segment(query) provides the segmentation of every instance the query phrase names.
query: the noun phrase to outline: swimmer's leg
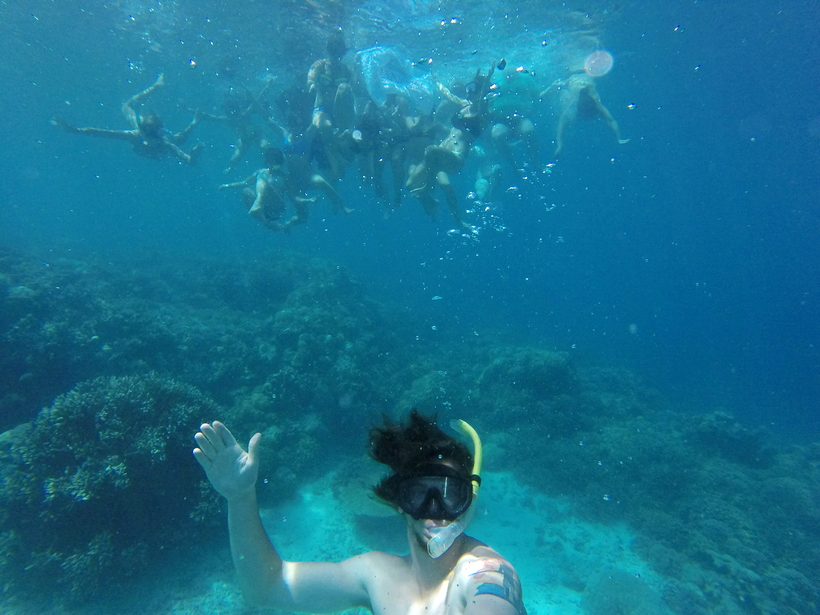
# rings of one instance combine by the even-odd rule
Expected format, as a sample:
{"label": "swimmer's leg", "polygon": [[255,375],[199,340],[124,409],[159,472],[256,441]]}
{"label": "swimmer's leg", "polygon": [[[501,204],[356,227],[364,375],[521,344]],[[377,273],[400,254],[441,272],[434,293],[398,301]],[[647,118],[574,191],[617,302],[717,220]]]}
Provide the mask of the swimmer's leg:
{"label": "swimmer's leg", "polygon": [[224,169],[223,173],[227,175],[231,173],[239,162],[243,159],[249,148],[249,145],[242,138],[238,139],[232,155],[229,161],[229,165]]}
{"label": "swimmer's leg", "polygon": [[311,199],[293,199],[295,215],[283,225],[283,229],[285,232],[289,232],[290,228],[295,225],[307,223],[308,217],[308,203],[313,201]]}
{"label": "swimmer's leg", "polygon": [[451,183],[448,174],[442,171],[437,174],[436,179],[437,183],[443,190],[448,207],[455,222],[458,229],[470,231],[473,229],[462,220],[458,204],[456,192]]}
{"label": "swimmer's leg", "polygon": [[334,100],[333,115],[334,130],[341,130],[352,129],[355,123],[354,98],[352,89],[348,83],[343,83],[338,86]]}
{"label": "swimmer's leg", "polygon": [[179,145],[183,144],[187,140],[194,128],[199,122],[200,118],[198,115],[195,115],[191,122],[181,131],[172,136],[173,142]]}
{"label": "swimmer's leg", "polygon": [[353,213],[351,212],[355,211],[345,206],[340,196],[330,183],[329,183],[320,174],[315,174],[311,177],[310,182],[311,186],[322,190],[331,202],[332,208],[334,212],[340,211],[340,210],[347,214]]}
{"label": "swimmer's leg", "polygon": [[453,156],[452,152],[447,151],[439,145],[429,145],[425,148],[422,162],[414,167],[411,167],[408,176],[406,187],[411,193],[424,189],[431,185],[433,177],[441,170],[446,159]]}
{"label": "swimmer's leg", "polygon": [[407,179],[405,185],[406,189],[413,193],[427,189],[428,185],[428,175],[426,163],[423,161],[417,165],[410,167]]}
{"label": "swimmer's leg", "polygon": [[314,107],[311,123],[311,127],[308,132],[312,135],[318,133],[325,143],[329,143],[332,137],[333,131],[333,124],[331,116],[325,109],[321,101],[320,95],[317,94]]}
{"label": "swimmer's leg", "polygon": [[424,210],[431,218],[435,219],[437,214],[438,206],[438,201],[433,197],[432,190],[428,188],[424,188],[416,191],[414,194],[420,201]]}
{"label": "swimmer's leg", "polygon": [[562,155],[564,148],[564,136],[567,128],[570,122],[568,113],[564,112],[560,117],[556,133],[556,148],[554,154],[554,158],[558,158]]}
{"label": "swimmer's leg", "polygon": [[255,198],[248,212],[251,215],[257,217],[262,216],[266,219],[276,218],[280,217],[286,207],[280,193],[260,174],[257,179],[256,185]]}
{"label": "swimmer's leg", "polygon": [[611,132],[612,132],[619,144],[627,143],[630,139],[622,139],[620,133],[619,127],[617,122],[606,107],[598,101],[600,115],[604,118]]}
{"label": "swimmer's leg", "polygon": [[256,192],[250,188],[247,187],[242,190],[242,196],[246,209],[250,210],[254,204],[256,199]]}
{"label": "swimmer's leg", "polygon": [[505,123],[497,123],[492,127],[491,134],[492,141],[496,149],[507,161],[511,168],[516,169],[518,165],[514,158],[513,152],[510,143],[510,129]]}
{"label": "swimmer's leg", "polygon": [[138,115],[135,110],[134,107],[141,99],[147,96],[160,86],[164,85],[164,74],[161,73],[158,77],[154,84],[132,96],[122,104],[121,110],[127,121],[128,121],[132,128],[139,129]]}
{"label": "swimmer's leg", "polygon": [[179,161],[191,166],[195,164],[199,153],[204,146],[204,144],[200,143],[195,146],[190,154],[187,153],[169,139],[166,138],[163,143],[167,151],[166,153],[170,153],[179,160]]}

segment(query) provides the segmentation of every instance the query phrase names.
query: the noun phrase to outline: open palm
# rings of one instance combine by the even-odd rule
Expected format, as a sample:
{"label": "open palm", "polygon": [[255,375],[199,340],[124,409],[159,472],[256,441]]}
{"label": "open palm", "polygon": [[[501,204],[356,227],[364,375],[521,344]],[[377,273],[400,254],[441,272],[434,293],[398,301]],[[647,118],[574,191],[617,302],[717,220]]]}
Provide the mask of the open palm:
{"label": "open palm", "polygon": [[247,452],[243,450],[229,430],[220,421],[214,421],[212,425],[207,423],[201,424],[200,431],[194,437],[198,447],[193,450],[194,457],[204,469],[209,480],[218,493],[229,500],[238,499],[250,493],[254,490],[258,474],[258,461],[257,448],[262,435],[258,433],[251,438]]}

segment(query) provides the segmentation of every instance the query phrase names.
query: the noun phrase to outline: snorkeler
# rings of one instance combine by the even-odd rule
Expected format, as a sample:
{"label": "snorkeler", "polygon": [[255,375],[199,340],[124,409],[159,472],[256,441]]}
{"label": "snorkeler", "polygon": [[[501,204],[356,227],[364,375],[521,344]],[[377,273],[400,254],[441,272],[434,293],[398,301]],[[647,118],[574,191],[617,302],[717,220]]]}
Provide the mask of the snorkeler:
{"label": "snorkeler", "polygon": [[449,101],[456,104],[461,109],[450,118],[452,126],[448,135],[440,144],[427,146],[422,162],[411,168],[406,184],[407,189],[419,199],[427,214],[434,218],[439,204],[432,194],[436,184],[441,188],[458,229],[472,233],[473,228],[462,220],[455,191],[450,181],[450,175],[459,172],[464,166],[466,158],[473,144],[480,135],[487,124],[489,116],[487,94],[490,88],[495,67],[494,61],[487,75],[482,75],[479,68],[474,78],[467,86],[466,98],[458,97],[442,84],[437,83],[441,94]]}
{"label": "snorkeler", "polygon": [[[248,209],[248,214],[255,218],[264,226],[273,230],[284,230],[288,225],[283,225],[280,221],[285,211],[285,177],[282,168],[284,161],[284,156],[281,149],[265,144],[263,151],[266,167],[257,171],[242,181],[219,185],[218,189],[242,188],[243,199]],[[305,206],[301,202],[297,209],[297,217]],[[305,211],[303,218],[308,218]]]}
{"label": "snorkeler", "polygon": [[87,127],[75,127],[59,117],[54,117],[51,122],[69,132],[87,134],[93,136],[126,141],[132,144],[135,152],[139,155],[155,159],[159,159],[167,155],[172,155],[180,161],[190,165],[195,164],[197,156],[204,144],[200,143],[195,146],[189,155],[178,146],[184,143],[198,122],[197,116],[185,129],[177,133],[171,133],[164,128],[161,117],[153,112],[142,115],[135,110],[135,105],[156,89],[164,84],[164,77],[161,73],[155,83],[144,90],[134,95],[124,102],[121,111],[132,128],[123,130],[116,130]]}
{"label": "snorkeler", "polygon": [[597,91],[593,78],[584,73],[572,74],[566,81],[557,80],[539,95],[543,98],[555,88],[560,92],[562,109],[556,133],[556,149],[554,155],[556,159],[561,156],[564,150],[564,137],[567,127],[581,120],[590,120],[603,117],[619,144],[629,143],[629,139],[621,139],[618,124],[609,111],[603,104]]}
{"label": "snorkeler", "polygon": [[233,147],[233,151],[228,166],[223,172],[227,174],[231,173],[239,163],[244,159],[251,147],[255,146],[261,149],[265,142],[263,129],[254,122],[252,114],[261,107],[259,100],[270,85],[272,80],[268,80],[259,95],[255,97],[245,88],[231,88],[221,104],[224,115],[218,115],[199,110],[195,111],[197,119],[204,119],[222,124],[230,128],[234,133],[236,138]]}
{"label": "snorkeler", "polygon": [[463,533],[474,514],[480,484],[481,444],[475,430],[462,420],[450,424],[473,440],[474,456],[464,444],[441,431],[432,419],[413,411],[404,425],[390,423],[371,429],[370,456],[389,467],[391,473],[373,488],[376,497],[398,511],[405,523],[410,554],[401,557],[374,550],[336,563],[284,561],[273,546],[260,519],[255,487],[259,468],[259,432],[252,437],[246,453],[226,427],[218,422],[203,424],[195,437],[197,447],[193,452],[215,490],[227,499],[231,553],[245,600],[255,606],[312,613],[336,612],[362,607],[377,615],[405,615],[413,612],[428,615],[526,615],[519,577],[510,563],[491,547]]}
{"label": "snorkeler", "polygon": [[348,49],[341,31],[335,31],[327,38],[327,57],[314,62],[310,68],[307,79],[307,87],[310,94],[315,96],[312,125],[327,141],[333,131],[352,128],[354,120],[354,106],[352,86],[353,74],[350,68],[342,60]]}
{"label": "snorkeler", "polygon": [[341,211],[346,214],[351,214],[354,210],[346,206],[341,197],[332,185],[326,180],[324,176],[314,170],[312,163],[317,143],[320,139],[316,135],[312,138],[304,134],[292,132],[282,126],[273,117],[265,117],[266,124],[277,134],[276,139],[281,145],[285,163],[285,192],[294,204],[297,214],[286,226],[305,222],[307,218],[307,204],[316,200],[307,196],[308,190],[319,189],[329,199],[333,213]]}

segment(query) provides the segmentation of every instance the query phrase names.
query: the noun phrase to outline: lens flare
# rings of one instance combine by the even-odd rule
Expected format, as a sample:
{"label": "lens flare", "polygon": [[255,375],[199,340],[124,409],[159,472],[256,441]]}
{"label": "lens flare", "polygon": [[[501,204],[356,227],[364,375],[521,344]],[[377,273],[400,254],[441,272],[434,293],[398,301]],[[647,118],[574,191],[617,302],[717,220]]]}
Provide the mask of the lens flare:
{"label": "lens flare", "polygon": [[585,59],[584,65],[584,69],[587,74],[593,77],[600,77],[607,74],[612,68],[614,61],[613,56],[607,51],[600,50],[592,53]]}

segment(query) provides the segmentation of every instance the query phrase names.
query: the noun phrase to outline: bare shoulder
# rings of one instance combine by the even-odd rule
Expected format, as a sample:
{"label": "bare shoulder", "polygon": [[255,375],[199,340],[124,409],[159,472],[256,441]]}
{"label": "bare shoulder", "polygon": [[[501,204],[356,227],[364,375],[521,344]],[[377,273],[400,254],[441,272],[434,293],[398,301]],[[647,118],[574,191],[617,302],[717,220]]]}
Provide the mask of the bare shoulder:
{"label": "bare shoulder", "polygon": [[487,570],[491,570],[500,566],[507,566],[512,572],[516,572],[510,562],[494,549],[482,543],[476,541],[476,545],[463,555],[458,564],[458,568],[462,568],[464,573],[474,575]]}
{"label": "bare shoulder", "polygon": [[478,543],[460,559],[454,572],[459,585],[463,590],[465,613],[478,612],[506,613],[520,615],[527,615],[524,607],[521,583],[517,572],[510,562],[493,549],[482,543]]}

